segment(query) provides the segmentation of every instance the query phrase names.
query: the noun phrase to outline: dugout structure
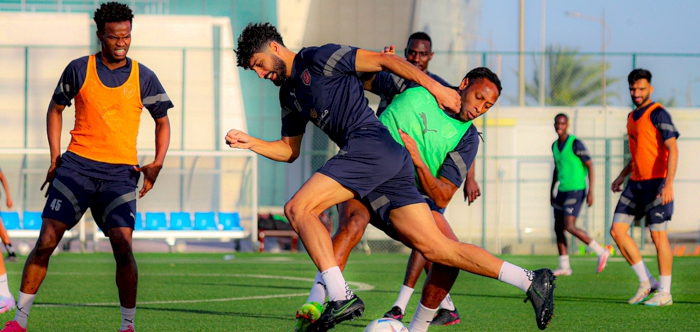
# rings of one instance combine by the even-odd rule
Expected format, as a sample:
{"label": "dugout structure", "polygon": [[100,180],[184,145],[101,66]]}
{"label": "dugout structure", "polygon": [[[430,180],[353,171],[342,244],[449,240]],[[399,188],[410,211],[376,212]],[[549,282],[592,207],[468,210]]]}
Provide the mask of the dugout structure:
{"label": "dugout structure", "polygon": [[[163,239],[172,247],[177,239],[210,239],[233,240],[249,237],[252,243],[257,243],[257,217],[258,211],[257,194],[257,156],[254,152],[237,150],[223,151],[176,151],[168,151],[164,166],[152,190],[137,202],[138,217],[134,239]],[[45,179],[49,163],[48,149],[0,149],[0,164],[9,183],[15,205],[11,212],[15,211],[24,216],[28,212],[41,213],[45,202],[44,192],[38,190]],[[70,240],[79,240],[85,249],[88,238],[97,241],[106,238],[97,228],[89,209],[79,224],[73,230]],[[22,228],[20,221],[20,229],[10,230],[10,237],[30,239],[38,237],[38,228],[31,234]],[[139,165],[153,161],[154,151],[139,152]],[[164,216],[163,223],[149,227],[147,223],[151,216]],[[139,189],[143,182],[143,175],[139,182]],[[201,220],[200,224],[194,223]]]}

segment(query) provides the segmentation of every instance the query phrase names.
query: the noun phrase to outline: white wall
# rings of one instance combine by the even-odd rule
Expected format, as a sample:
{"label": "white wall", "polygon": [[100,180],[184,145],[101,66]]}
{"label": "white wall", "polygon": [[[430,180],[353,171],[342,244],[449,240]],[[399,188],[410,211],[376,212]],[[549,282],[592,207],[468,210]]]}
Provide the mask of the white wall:
{"label": "white wall", "polygon": [[[185,149],[214,149],[218,140],[222,140],[227,130],[233,127],[247,130],[238,74],[235,64],[231,26],[228,17],[138,15],[133,24],[133,39],[129,55],[155,72],[175,106],[169,113],[172,128],[171,149],[183,148],[182,139],[183,109],[185,125]],[[90,52],[91,41],[96,38],[91,17],[87,14],[43,13],[0,13],[0,67],[3,73],[0,82],[0,116],[3,122],[3,128],[0,132],[0,148],[19,148],[24,146],[25,72],[25,45],[29,52],[28,67],[29,79],[27,103],[28,113],[28,147],[42,148],[47,146],[45,134],[45,112],[62,71],[71,60],[86,55]],[[213,26],[220,26],[221,65],[219,69],[220,85],[220,106],[221,120],[215,118],[214,103]],[[138,145],[140,150],[154,148],[154,124],[148,112],[143,112]],[[64,111],[63,147],[69,142],[68,130],[72,128],[73,111],[72,107]],[[185,79],[183,100],[183,48],[187,48],[184,70]],[[219,137],[215,137],[215,131],[211,128],[219,128]],[[56,27],[60,27],[60,32],[56,32]]]}

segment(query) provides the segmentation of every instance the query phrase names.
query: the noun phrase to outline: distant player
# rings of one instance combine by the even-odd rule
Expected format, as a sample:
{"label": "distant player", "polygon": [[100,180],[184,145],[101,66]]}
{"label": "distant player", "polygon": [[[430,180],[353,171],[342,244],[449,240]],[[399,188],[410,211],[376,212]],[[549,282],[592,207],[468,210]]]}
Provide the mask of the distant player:
{"label": "distant player", "polygon": [[[1,217],[0,220],[0,238],[6,249],[8,254],[4,259],[11,262],[17,262],[18,260],[16,253],[12,245],[11,240],[7,231],[2,223]],[[8,208],[12,208],[13,204],[10,193],[9,186],[5,177],[0,168],[0,181],[2,184],[6,194],[6,204]]]}
{"label": "distant player", "polygon": [[[4,313],[15,308],[15,299],[8,287],[8,281],[5,264],[5,260],[12,261],[17,261],[17,257],[12,247],[9,236],[5,228],[1,217],[0,220],[0,236],[8,252],[8,256],[4,259],[0,258],[0,314]],[[12,208],[13,204],[10,193],[9,186],[1,169],[0,170],[0,181],[5,191],[6,197],[6,204],[8,208]]]}
{"label": "distant player", "polygon": [[[348,46],[331,44],[305,48],[296,53],[286,48],[276,28],[268,23],[248,25],[239,36],[236,50],[238,66],[255,71],[260,78],[269,79],[279,87],[282,121],[282,138],[274,141],[264,141],[235,129],[229,131],[225,139],[232,148],[248,149],[276,161],[292,162],[299,156],[303,134],[309,120],[319,127],[340,147],[340,151],[308,179],[285,206],[285,212],[292,226],[299,235],[318,269],[329,296],[329,301],[319,319],[308,329],[312,331],[326,331],[339,323],[361,315],[365,305],[347,285],[334,255],[332,242],[327,230],[317,216],[332,206],[354,198],[362,199],[363,203],[396,231],[403,242],[421,252],[428,260],[466,270],[471,266],[470,256],[471,246],[448,238],[438,229],[429,208],[415,186],[414,170],[409,153],[393,139],[386,127],[379,122],[363,94],[363,83],[357,74],[387,70],[418,83],[434,96],[438,105],[464,117],[476,117],[481,109],[461,110],[459,95],[452,89],[444,87],[404,60],[394,55],[368,51]],[[550,320],[553,307],[553,274],[549,269],[533,273],[516,268],[504,272],[525,287],[538,290],[527,291],[536,308],[538,323],[546,325]],[[425,284],[441,291],[449,290],[458,270],[444,266],[438,269],[435,265]],[[433,307],[420,306],[416,315],[424,321],[431,321],[445,292]]]}
{"label": "distant player", "polygon": [[[130,46],[133,12],[127,5],[114,2],[100,4],[94,15],[101,52],[71,61],[65,69],[55,90],[47,112],[47,131],[50,149],[51,163],[44,185],[49,184],[48,197],[42,216],[43,222],[37,243],[27,259],[22,277],[15,319],[6,323],[3,332],[26,331],[29,312],[38,290],[46,275],[50,257],[65,232],[77,224],[89,207],[96,223],[110,240],[116,263],[116,279],[121,308],[120,332],[134,331],[138,274],[132,250],[132,236],[135,220],[137,196],[142,197],[152,188],[163,165],[170,139],[170,126],[166,111],[173,106],[156,76],[150,69],[126,56]],[[155,122],[156,151],[155,162],[138,167],[136,140],[143,108],[147,108]],[[61,156],[60,142],[63,110],[75,99],[75,126],[71,133],[71,141],[65,153]],[[143,188],[136,192],[140,173],[144,174]]]}
{"label": "distant player", "polygon": [[[610,232],[621,252],[638,277],[640,285],[637,292],[628,302],[632,304],[643,303],[650,306],[667,306],[673,303],[671,293],[671,281],[673,258],[667,234],[667,230],[673,211],[674,185],[678,156],[677,139],[679,135],[672,121],[671,116],[659,103],[652,101],[650,97],[654,89],[651,84],[652,74],[646,69],[635,69],[628,76],[629,89],[632,100],[636,107],[628,116],[627,129],[631,159],[611,185],[612,192],[620,192],[626,177],[630,177],[616,207]],[[631,225],[645,215],[652,239],[656,247],[659,271],[659,281],[654,278],[643,261],[637,245],[628,233]],[[656,291],[655,295],[647,301],[648,296]]]}
{"label": "distant player", "polygon": [[[577,228],[575,224],[585,197],[587,203],[589,207],[593,204],[594,173],[593,164],[589,153],[582,141],[567,133],[568,125],[568,118],[566,114],[561,113],[555,116],[554,128],[559,137],[552,145],[552,150],[555,163],[550,193],[553,195],[555,184],[559,183],[556,196],[550,197],[550,202],[554,209],[555,224],[554,228],[556,235],[559,254],[559,266],[553,273],[558,276],[567,276],[572,274],[568,255],[567,240],[563,231],[567,231],[585,243],[598,257],[597,274],[605,268],[610,252],[602,247],[599,243],[589,237],[584,230]],[[586,195],[586,175],[588,179],[588,192]]]}

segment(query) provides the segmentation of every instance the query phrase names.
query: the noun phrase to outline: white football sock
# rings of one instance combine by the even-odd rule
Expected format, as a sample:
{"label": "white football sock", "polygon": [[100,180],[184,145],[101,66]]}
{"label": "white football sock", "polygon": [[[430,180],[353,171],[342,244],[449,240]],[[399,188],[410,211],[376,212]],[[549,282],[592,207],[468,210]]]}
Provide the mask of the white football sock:
{"label": "white football sock", "polygon": [[2,274],[4,275],[0,275],[0,296],[5,297],[12,297],[12,294],[9,289],[7,277],[7,274]]}
{"label": "white football sock", "polygon": [[569,256],[567,255],[560,255],[559,258],[559,268],[564,269],[571,269],[570,265]]}
{"label": "white football sock", "polygon": [[438,309],[439,308],[431,309],[426,307],[420,302],[413,317],[408,328],[409,332],[423,332],[427,331]]}
{"label": "white football sock", "polygon": [[654,278],[652,274],[649,270],[647,266],[644,263],[644,266],[645,272],[649,280],[654,280]]}
{"label": "white football sock", "polygon": [[659,291],[661,292],[665,292],[670,293],[671,291],[671,283],[672,277],[671,275],[665,276],[660,275],[659,278]]}
{"label": "white football sock", "polygon": [[596,253],[597,256],[602,256],[605,252],[606,250],[595,240],[591,240],[591,241],[588,245],[589,249]]}
{"label": "white football sock", "polygon": [[648,271],[642,259],[641,261],[631,266],[633,270],[638,277],[640,283],[650,282],[649,281],[650,279],[646,271]]}
{"label": "white football sock", "polygon": [[126,308],[122,306],[121,308],[121,312],[122,318],[121,323],[120,330],[126,330],[130,327],[128,326],[134,327],[134,319],[136,310],[135,306],[134,308]]}
{"label": "white football sock", "polygon": [[414,289],[403,285],[402,286],[397,299],[393,306],[397,306],[401,309],[403,314],[405,314],[407,305],[414,291]]}
{"label": "white football sock", "polygon": [[321,273],[322,278],[327,290],[328,294],[329,301],[349,300],[354,294],[347,284],[338,266],[336,266],[326,270]]}
{"label": "white football sock", "polygon": [[26,328],[27,324],[28,317],[31,307],[36,296],[36,294],[26,294],[20,291],[18,295],[16,316],[15,316],[14,320],[18,322],[21,327]]}
{"label": "white football sock", "polygon": [[449,293],[448,293],[440,304],[439,308],[445,309],[450,311],[454,311],[456,309],[451,298]]}
{"label": "white football sock", "polygon": [[508,262],[504,262],[499,273],[498,280],[517,287],[526,292],[532,283],[532,280],[529,278],[534,278],[534,272],[525,269],[512,264]]}
{"label": "white football sock", "polygon": [[327,296],[326,288],[321,275],[321,272],[317,272],[309,295],[306,302],[315,302],[323,304]]}

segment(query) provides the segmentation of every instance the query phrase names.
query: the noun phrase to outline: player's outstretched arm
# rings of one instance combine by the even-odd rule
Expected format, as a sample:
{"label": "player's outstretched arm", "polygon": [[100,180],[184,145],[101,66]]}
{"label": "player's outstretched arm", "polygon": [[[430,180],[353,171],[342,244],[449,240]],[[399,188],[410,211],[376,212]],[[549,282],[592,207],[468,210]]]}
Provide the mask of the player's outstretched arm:
{"label": "player's outstretched arm", "polygon": [[631,173],[632,165],[631,167],[632,161],[633,160],[629,160],[627,164],[623,169],[617,178],[615,179],[611,185],[611,190],[614,192],[621,192],[622,190],[622,183],[623,185],[625,178]]}
{"label": "player's outstretched arm", "polygon": [[555,198],[553,195],[555,184],[557,182],[558,176],[558,171],[555,164],[555,166],[553,172],[550,190],[549,192],[550,198],[550,205],[553,206],[554,206],[554,202]]}
{"label": "player's outstretched arm", "polygon": [[475,161],[473,161],[471,166],[468,171],[466,177],[463,192],[464,190],[464,200],[467,201],[469,206],[472,203],[481,195],[480,188],[478,184],[475,179]]}
{"label": "player's outstretched arm", "polygon": [[589,207],[593,205],[593,201],[594,183],[595,183],[594,178],[594,168],[592,160],[588,160],[584,165],[588,170],[588,176],[589,184],[587,198],[587,203]]}
{"label": "player's outstretched arm", "polygon": [[404,59],[390,53],[376,52],[361,49],[357,49],[355,68],[357,72],[376,72],[384,70],[389,71],[404,78],[417,83],[427,89],[435,98],[440,108],[456,113],[460,111],[460,99],[459,95],[454,89],[443,86]]}
{"label": "player's outstretched arm", "polygon": [[303,136],[301,135],[288,137],[284,135],[280,140],[272,141],[267,141],[251,136],[241,130],[232,129],[227,134],[225,138],[226,142],[231,148],[248,149],[255,152],[260,155],[275,161],[291,163],[297,159],[300,153],[300,148]]}
{"label": "player's outstretched arm", "polygon": [[673,201],[673,185],[675,177],[679,152],[678,151],[676,138],[672,136],[672,138],[665,140],[664,143],[669,152],[668,156],[667,167],[667,173],[664,185],[659,195],[662,199],[662,204],[667,204]]}
{"label": "player's outstretched arm", "polygon": [[163,166],[165,157],[169,146],[171,129],[170,128],[169,118],[166,116],[155,119],[156,124],[155,132],[156,140],[156,155],[155,160],[151,163],[140,167],[135,167],[135,170],[144,173],[144,180],[142,188],[139,192],[139,198],[143,197],[147,192],[151,190]]}
{"label": "player's outstretched arm", "polygon": [[[56,170],[60,164],[60,154],[61,146],[60,148],[62,125],[62,113],[65,108],[65,105],[61,105],[52,100],[51,99],[47,112],[47,135],[50,151],[50,166],[45,180],[40,189],[43,190],[47,183],[50,189],[51,183],[56,175]],[[45,196],[48,196],[48,189]]]}
{"label": "player's outstretched arm", "polygon": [[450,181],[442,177],[438,179],[431,172],[429,168],[422,159],[414,139],[400,129],[399,132],[407,150],[408,150],[414,164],[421,186],[430,199],[432,199],[439,208],[445,208],[458,188]]}
{"label": "player's outstretched arm", "polygon": [[8,208],[12,208],[13,204],[10,193],[9,186],[7,183],[6,179],[3,174],[1,170],[0,173],[0,183],[1,181],[6,194],[6,203]]}

